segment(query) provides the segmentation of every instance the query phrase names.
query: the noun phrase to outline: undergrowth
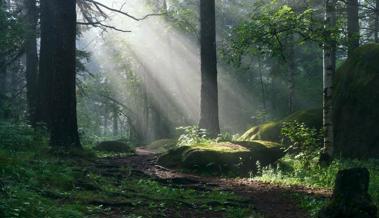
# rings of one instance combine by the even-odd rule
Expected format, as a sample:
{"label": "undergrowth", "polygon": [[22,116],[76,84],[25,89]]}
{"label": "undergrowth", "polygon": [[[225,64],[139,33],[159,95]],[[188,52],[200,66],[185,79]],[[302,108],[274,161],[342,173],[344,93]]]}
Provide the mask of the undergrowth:
{"label": "undergrowth", "polygon": [[[127,166],[117,169],[117,176],[107,175],[100,169],[96,168],[95,161],[99,159],[90,151],[85,151],[80,154],[76,153],[53,153],[49,147],[45,131],[37,131],[24,124],[19,124],[0,123],[0,217],[9,218],[17,217],[26,218],[38,218],[42,217],[61,218],[105,217],[114,215],[113,209],[117,208],[116,213],[126,217],[164,217],[169,214],[173,217],[183,217],[181,213],[187,211],[195,214],[211,214],[223,217],[251,217],[253,211],[245,200],[232,193],[220,191],[215,189],[203,190],[198,190],[167,184],[163,184],[145,177],[131,174]],[[71,154],[75,154],[73,158]]]}
{"label": "undergrowth", "polygon": [[[290,147],[288,154],[283,158],[274,166],[261,167],[256,175],[253,175],[252,178],[259,181],[268,182],[284,185],[299,185],[308,187],[332,189],[334,185],[336,175],[339,170],[357,167],[364,167],[368,169],[370,173],[370,180],[369,193],[375,203],[379,206],[379,159],[364,160],[350,159],[345,159],[337,158],[328,167],[321,167],[318,162],[320,146],[316,143],[320,141],[319,135],[316,130],[308,128],[303,124],[295,122],[285,124],[282,132],[284,139],[289,141]],[[317,212],[325,203],[325,199],[317,199],[310,196],[298,195],[294,194],[293,197],[299,201],[300,206],[306,209],[315,217]]]}

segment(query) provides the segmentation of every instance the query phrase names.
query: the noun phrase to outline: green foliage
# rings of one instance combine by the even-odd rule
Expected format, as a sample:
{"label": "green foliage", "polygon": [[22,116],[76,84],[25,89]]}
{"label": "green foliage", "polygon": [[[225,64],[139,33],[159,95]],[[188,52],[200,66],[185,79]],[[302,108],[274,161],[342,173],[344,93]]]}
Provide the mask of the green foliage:
{"label": "green foliage", "polygon": [[[280,57],[286,61],[286,56],[285,52],[289,37],[293,37],[294,41],[290,46],[303,45],[307,42],[314,42],[321,46],[327,40],[342,41],[340,31],[338,25],[336,28],[325,30],[323,20],[319,17],[321,11],[310,7],[306,4],[302,6],[298,5],[294,6],[289,5],[276,1],[272,1],[268,3],[257,2],[254,6],[255,10],[247,21],[242,22],[233,29],[233,33],[231,37],[232,42],[230,47],[226,47],[227,54],[234,54],[230,57],[230,61],[240,63],[242,55],[247,54],[256,54],[263,53],[268,54],[273,57]],[[326,31],[331,34],[326,39]]]}
{"label": "green foliage", "polygon": [[[23,36],[22,24],[17,16],[17,13],[7,9],[5,9],[5,3],[2,1],[0,1],[0,57],[7,55],[11,57],[14,55],[22,48]],[[0,60],[0,64],[4,64],[4,60]]]}
{"label": "green foliage", "polygon": [[318,213],[322,207],[326,204],[327,200],[322,198],[315,198],[307,195],[295,193],[290,196],[292,197],[297,201],[299,206],[304,209],[308,211],[311,217],[317,217]]}
{"label": "green foliage", "polygon": [[[139,190],[143,195],[150,196],[152,203],[156,200],[160,200],[160,202],[149,204],[148,209],[154,210],[167,207],[169,203],[175,202],[176,205],[192,205],[199,211],[205,210],[217,212],[225,211],[226,213],[225,217],[229,218],[240,217],[250,217],[252,210],[249,205],[241,204],[240,207],[225,206],[234,202],[240,202],[244,200],[234,194],[227,192],[215,190],[213,191],[206,191],[200,192],[193,189],[176,188],[169,186],[163,186],[156,181],[148,180],[134,180],[132,181],[125,181],[120,187],[135,190]],[[259,217],[258,214],[252,217]]]}
{"label": "green foliage", "polygon": [[269,141],[280,142],[282,138],[281,132],[282,126],[283,128],[283,123],[289,123],[293,122],[304,123],[308,127],[314,129],[318,129],[322,128],[322,113],[321,109],[312,109],[310,110],[304,110],[298,111],[280,120],[276,121],[270,121],[257,126],[255,126],[246,131],[242,136],[237,139],[240,141],[265,140]]}
{"label": "green foliage", "polygon": [[[261,175],[254,177],[254,179],[266,182],[288,185],[298,185],[310,187],[333,189],[336,174],[339,170],[357,167],[366,167],[370,173],[370,181],[369,192],[377,206],[379,204],[379,179],[379,160],[374,159],[363,161],[364,160],[348,159],[337,159],[332,162],[332,164],[327,167],[320,167],[318,163],[318,159],[313,156],[308,157],[309,160],[300,159],[296,158],[292,155],[287,155],[275,166],[262,167],[260,170]],[[325,201],[321,199],[317,199],[309,197],[299,196],[298,195],[294,197],[298,199],[299,204],[314,214],[324,205]]]}
{"label": "green foliage", "polygon": [[34,129],[30,126],[23,123],[14,124],[7,122],[0,122],[0,148],[6,148],[13,151],[28,150],[37,149],[47,147],[47,136],[46,131],[42,128],[38,129]]}
{"label": "green foliage", "polygon": [[4,217],[9,218],[13,217],[38,218],[38,217],[67,218],[83,217],[80,207],[74,204],[66,203],[63,204],[55,201],[47,196],[47,193],[54,192],[65,192],[74,188],[75,174],[72,168],[58,160],[45,160],[41,159],[41,153],[34,153],[31,151],[16,152],[0,149],[0,181],[1,187],[0,196],[0,214]]}
{"label": "green foliage", "polygon": [[281,131],[282,137],[283,135],[283,140],[288,141],[289,146],[286,151],[296,154],[295,158],[299,158],[303,161],[307,161],[311,157],[319,156],[318,155],[321,146],[320,145],[322,139],[322,135],[316,129],[307,127],[304,123],[301,123],[297,121],[292,121],[288,122],[284,122]]}
{"label": "green foliage", "polygon": [[197,126],[188,126],[186,127],[178,127],[177,130],[182,131],[182,134],[179,136],[178,141],[178,145],[183,146],[181,145],[185,145],[189,146],[194,144],[205,143],[210,141],[211,140],[207,137],[207,133],[205,129],[201,129]]}
{"label": "green foliage", "polygon": [[73,218],[107,216],[111,214],[112,208],[106,204],[124,205],[121,207],[136,217],[163,217],[168,213],[172,213],[172,210],[177,211],[187,210],[195,214],[217,213],[226,217],[248,217],[253,212],[246,200],[232,193],[210,189],[206,191],[178,187],[174,185],[164,185],[156,181],[133,175],[128,166],[116,167],[105,165],[105,169],[96,167],[92,160],[82,156],[78,159],[56,156],[46,152],[47,142],[32,145],[40,141],[32,139],[42,137],[37,135],[33,137],[34,132],[26,125],[9,124],[3,124],[1,131],[2,146],[0,146],[0,217],[9,218],[37,218],[41,217],[62,218]]}
{"label": "green foliage", "polygon": [[236,141],[239,137],[239,135],[232,135],[232,134],[228,132],[224,132],[220,133],[217,137],[213,139],[209,137],[206,130],[205,129],[201,129],[197,126],[188,126],[184,127],[178,127],[177,130],[178,130],[180,134],[179,136],[177,145],[180,146],[189,146],[199,144],[212,144],[212,143],[216,144],[222,142],[227,142]]}

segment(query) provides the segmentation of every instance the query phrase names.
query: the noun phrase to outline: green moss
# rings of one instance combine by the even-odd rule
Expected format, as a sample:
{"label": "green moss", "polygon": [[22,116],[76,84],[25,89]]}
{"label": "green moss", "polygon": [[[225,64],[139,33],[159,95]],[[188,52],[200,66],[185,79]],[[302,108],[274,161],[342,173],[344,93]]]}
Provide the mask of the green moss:
{"label": "green moss", "polygon": [[230,142],[227,142],[223,143],[219,143],[201,144],[196,144],[191,146],[191,149],[194,149],[202,151],[212,151],[222,153],[231,153],[244,152],[248,152],[249,150],[247,148],[240,145],[231,143]]}
{"label": "green moss", "polygon": [[238,140],[241,141],[248,141],[261,140],[279,142],[281,139],[281,129],[284,122],[295,121],[299,122],[304,123],[309,127],[319,129],[322,127],[322,113],[321,109],[313,109],[309,110],[304,110],[296,112],[281,120],[276,121],[272,121],[262,124],[258,126],[255,126],[246,131]]}
{"label": "green moss", "polygon": [[245,175],[256,170],[258,161],[262,165],[267,165],[273,163],[284,155],[278,144],[272,142],[258,141],[246,142],[238,142],[208,143],[196,144],[189,146],[182,146],[171,150],[160,157],[158,162],[164,166],[174,168],[180,168],[201,173],[220,175]]}
{"label": "green moss", "polygon": [[335,92],[333,98],[334,105],[335,129],[335,143],[338,153],[345,157],[377,157],[379,154],[379,132],[377,131],[379,116],[379,88],[379,66],[378,62],[379,58],[379,44],[368,44],[355,50],[352,55],[338,70],[336,76]]}

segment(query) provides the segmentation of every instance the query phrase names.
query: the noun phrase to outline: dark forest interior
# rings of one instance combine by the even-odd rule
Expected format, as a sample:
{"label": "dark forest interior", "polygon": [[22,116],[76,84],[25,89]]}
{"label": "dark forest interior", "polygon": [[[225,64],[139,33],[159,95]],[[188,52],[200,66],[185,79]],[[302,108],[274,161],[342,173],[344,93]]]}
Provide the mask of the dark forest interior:
{"label": "dark forest interior", "polygon": [[379,0],[63,0],[0,0],[0,218],[119,218],[221,218],[379,218],[379,193],[379,68]]}

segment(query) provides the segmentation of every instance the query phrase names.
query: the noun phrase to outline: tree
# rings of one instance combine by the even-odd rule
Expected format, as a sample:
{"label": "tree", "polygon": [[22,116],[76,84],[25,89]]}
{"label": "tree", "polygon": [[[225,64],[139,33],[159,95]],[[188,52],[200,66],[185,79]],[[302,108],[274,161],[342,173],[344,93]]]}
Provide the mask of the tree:
{"label": "tree", "polygon": [[115,137],[119,135],[119,109],[117,105],[114,105],[112,106],[113,108],[112,116],[113,120],[113,128],[112,133],[114,137],[115,135]]}
{"label": "tree", "polygon": [[378,43],[379,43],[379,0],[376,0],[375,9],[375,23],[374,32],[375,30],[374,34],[375,42]]}
{"label": "tree", "polygon": [[359,26],[358,5],[358,0],[347,0],[347,27],[348,47],[348,56],[350,56],[352,52],[355,48],[359,47],[360,33]]}
{"label": "tree", "polygon": [[333,78],[335,74],[336,66],[336,41],[334,37],[333,33],[336,27],[337,18],[336,13],[336,0],[325,0],[325,39],[323,51],[323,117],[324,139],[324,147],[320,157],[320,163],[325,164],[329,163],[333,157],[334,149],[334,142],[333,119],[333,108],[332,104],[333,84]]}
{"label": "tree", "polygon": [[217,67],[216,41],[215,12],[215,0],[200,0],[200,33],[201,55],[201,85],[200,120],[199,124],[200,128],[205,129],[212,136],[217,136],[220,132],[219,122],[218,99]]}
{"label": "tree", "polygon": [[[10,107],[10,103],[14,103],[13,99],[16,98],[15,93],[10,91],[16,90],[16,87],[10,87],[15,81],[16,74],[20,68],[18,62],[20,58],[23,53],[23,40],[21,36],[23,35],[23,31],[19,19],[19,15],[18,10],[16,6],[16,2],[12,2],[0,0],[0,118],[7,119],[11,117],[9,117]],[[12,71],[16,71],[11,74],[9,73]],[[10,69],[14,67],[16,69]]]}
{"label": "tree", "polygon": [[25,34],[24,32],[25,45],[26,67],[26,79],[27,101],[29,119],[34,127],[36,120],[37,87],[38,64],[37,43],[37,27],[38,15],[36,3],[36,0],[24,0],[24,9],[25,11],[24,18]]}
{"label": "tree", "polygon": [[63,148],[81,148],[80,144],[77,124],[76,103],[76,8],[76,0],[41,0],[41,39],[40,68],[41,74],[40,85],[42,85],[40,104],[44,104],[42,108],[48,115],[44,121],[47,121],[50,133],[50,145]]}
{"label": "tree", "polygon": [[289,114],[293,113],[294,111],[294,90],[295,86],[294,79],[296,68],[295,61],[295,57],[294,39],[294,35],[289,35],[287,41],[287,52],[286,58],[287,66],[288,80],[287,78],[288,94],[288,110]]}

